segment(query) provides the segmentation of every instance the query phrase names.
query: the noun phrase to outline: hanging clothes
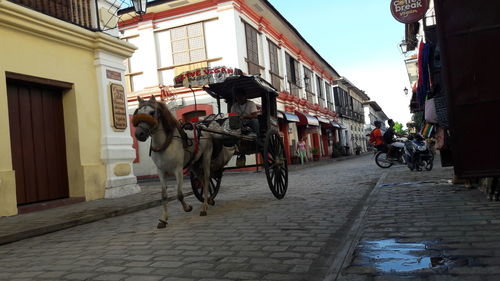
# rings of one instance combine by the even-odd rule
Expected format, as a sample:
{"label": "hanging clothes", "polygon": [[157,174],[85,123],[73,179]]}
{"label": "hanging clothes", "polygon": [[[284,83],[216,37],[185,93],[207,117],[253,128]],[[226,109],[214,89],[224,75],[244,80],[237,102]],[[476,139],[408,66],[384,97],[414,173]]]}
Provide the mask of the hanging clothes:
{"label": "hanging clothes", "polygon": [[420,42],[419,48],[418,63],[418,73],[419,75],[417,89],[417,100],[420,105],[424,105],[428,94],[431,88],[430,83],[429,65],[430,53],[430,44],[426,43]]}

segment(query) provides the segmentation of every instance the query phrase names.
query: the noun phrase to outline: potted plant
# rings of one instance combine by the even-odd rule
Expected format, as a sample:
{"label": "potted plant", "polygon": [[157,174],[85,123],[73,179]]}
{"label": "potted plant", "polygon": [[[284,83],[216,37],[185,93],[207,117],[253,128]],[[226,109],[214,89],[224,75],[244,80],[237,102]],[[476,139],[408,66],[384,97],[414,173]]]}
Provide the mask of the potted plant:
{"label": "potted plant", "polygon": [[362,147],[361,149],[361,146],[357,145],[355,149],[355,151],[356,155],[360,155]]}
{"label": "potted plant", "polygon": [[335,142],[333,146],[332,157],[333,158],[334,158],[338,157],[342,155],[342,147],[340,143],[339,142]]}
{"label": "potted plant", "polygon": [[313,160],[316,161],[318,161],[320,157],[319,153],[319,149],[317,147],[313,147],[310,151],[313,156]]}

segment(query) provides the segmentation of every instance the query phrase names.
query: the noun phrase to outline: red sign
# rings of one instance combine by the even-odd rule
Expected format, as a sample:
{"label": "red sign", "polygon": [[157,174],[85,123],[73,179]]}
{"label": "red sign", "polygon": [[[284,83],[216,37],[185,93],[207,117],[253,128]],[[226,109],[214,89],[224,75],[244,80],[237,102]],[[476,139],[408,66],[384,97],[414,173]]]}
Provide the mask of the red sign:
{"label": "red sign", "polygon": [[190,71],[184,72],[174,78],[174,87],[201,87],[212,83],[216,83],[223,82],[227,77],[235,75],[234,69],[228,67],[220,66],[218,67],[209,67],[201,68]]}
{"label": "red sign", "polygon": [[391,0],[391,12],[395,19],[403,23],[410,23],[415,22],[423,18],[428,8],[428,0]]}

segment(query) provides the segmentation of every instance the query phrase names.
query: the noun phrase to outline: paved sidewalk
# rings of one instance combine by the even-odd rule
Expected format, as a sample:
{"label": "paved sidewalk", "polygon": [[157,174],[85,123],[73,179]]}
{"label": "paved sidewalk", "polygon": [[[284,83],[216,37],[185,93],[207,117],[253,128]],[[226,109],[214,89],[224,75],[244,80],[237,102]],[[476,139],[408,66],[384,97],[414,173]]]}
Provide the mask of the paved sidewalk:
{"label": "paved sidewalk", "polygon": [[[158,180],[150,180],[139,183],[142,190],[136,194],[114,199],[104,199],[78,203],[73,204],[51,209],[8,217],[0,217],[0,245],[13,242],[32,237],[96,221],[103,219],[126,214],[158,206],[161,204],[161,191]],[[312,162],[302,165],[292,165],[288,167],[290,172],[354,158],[355,156],[343,157]],[[176,200],[176,195],[175,182],[173,179],[168,182],[168,195],[169,201]],[[184,182],[183,190],[186,196],[193,195],[188,177]],[[230,171],[225,174],[231,174]]]}
{"label": "paved sidewalk", "polygon": [[351,229],[355,238],[343,249],[346,253],[343,259],[337,261],[337,268],[333,268],[326,280],[356,281],[363,280],[375,281],[408,280],[445,281],[449,280],[486,281],[500,280],[500,202],[487,201],[485,194],[476,189],[468,189],[461,185],[452,185],[449,181],[453,174],[452,168],[440,168],[438,163],[432,172],[411,172],[405,167],[396,167],[388,169],[372,192],[364,211],[360,216],[360,223]]}

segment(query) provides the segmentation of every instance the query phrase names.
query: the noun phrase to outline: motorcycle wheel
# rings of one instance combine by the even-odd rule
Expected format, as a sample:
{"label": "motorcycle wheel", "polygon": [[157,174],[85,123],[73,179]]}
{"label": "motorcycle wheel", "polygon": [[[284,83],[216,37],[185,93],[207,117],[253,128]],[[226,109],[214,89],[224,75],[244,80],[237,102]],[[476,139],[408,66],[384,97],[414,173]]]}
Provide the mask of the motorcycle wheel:
{"label": "motorcycle wheel", "polygon": [[394,163],[387,159],[387,153],[382,151],[381,151],[376,154],[375,159],[376,164],[381,168],[388,168],[392,166],[393,164]]}
{"label": "motorcycle wheel", "polygon": [[425,161],[424,160],[425,164],[425,170],[427,171],[431,171],[433,167],[433,159]]}

